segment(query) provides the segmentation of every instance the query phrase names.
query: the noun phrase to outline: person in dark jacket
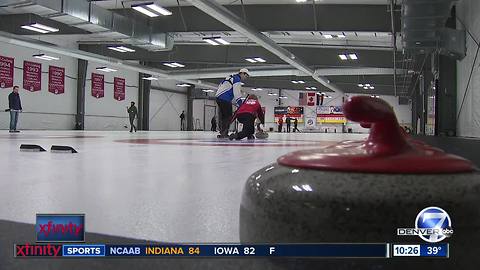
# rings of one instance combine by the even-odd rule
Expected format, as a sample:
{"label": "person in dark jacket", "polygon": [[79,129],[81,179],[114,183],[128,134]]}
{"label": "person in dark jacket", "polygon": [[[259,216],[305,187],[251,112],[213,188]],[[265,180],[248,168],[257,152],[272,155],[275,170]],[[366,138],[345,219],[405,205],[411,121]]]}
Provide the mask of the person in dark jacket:
{"label": "person in dark jacket", "polygon": [[300,130],[298,130],[298,120],[296,117],[294,120],[294,125],[293,132],[297,132],[296,131],[300,132]]}
{"label": "person in dark jacket", "polygon": [[287,117],[286,120],[286,125],[287,133],[290,133],[291,131],[291,119],[288,115]]}
{"label": "person in dark jacket", "polygon": [[240,107],[237,112],[235,117],[239,122],[243,124],[243,129],[238,134],[232,133],[229,137],[230,140],[237,139],[235,140],[240,140],[246,137],[249,139],[255,139],[254,135],[255,131],[255,120],[257,116],[263,126],[264,125],[265,117],[263,111],[256,95],[249,95],[248,97]]}
{"label": "person in dark jacket", "polygon": [[14,133],[21,132],[17,130],[17,126],[19,114],[22,110],[22,107],[20,97],[18,91],[19,93],[19,86],[14,86],[13,89],[12,93],[9,94],[8,98],[9,102],[10,120],[10,125],[9,132]]}
{"label": "person in dark jacket", "polygon": [[211,120],[211,131],[216,132],[217,128],[217,123],[216,118],[214,115]]}
{"label": "person in dark jacket", "polygon": [[138,111],[135,105],[135,101],[134,103],[132,100],[131,105],[129,108],[127,108],[128,115],[129,113],[129,118],[131,127],[130,132],[133,132],[133,129],[136,133],[137,131],[137,129],[135,125],[134,126],[134,121],[138,113]]}
{"label": "person in dark jacket", "polygon": [[181,122],[181,131],[185,131],[185,113],[183,110],[179,117]]}

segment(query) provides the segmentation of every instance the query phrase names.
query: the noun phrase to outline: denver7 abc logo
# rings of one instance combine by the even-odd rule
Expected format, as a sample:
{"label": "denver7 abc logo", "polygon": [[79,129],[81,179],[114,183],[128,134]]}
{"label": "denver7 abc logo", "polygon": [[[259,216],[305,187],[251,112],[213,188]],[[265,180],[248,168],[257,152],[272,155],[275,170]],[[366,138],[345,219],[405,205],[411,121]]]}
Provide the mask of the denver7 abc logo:
{"label": "denver7 abc logo", "polygon": [[428,207],[420,211],[415,220],[415,228],[397,228],[397,235],[416,235],[425,241],[431,243],[436,243],[441,241],[453,234],[452,224],[451,219],[447,212],[441,208],[437,207]]}

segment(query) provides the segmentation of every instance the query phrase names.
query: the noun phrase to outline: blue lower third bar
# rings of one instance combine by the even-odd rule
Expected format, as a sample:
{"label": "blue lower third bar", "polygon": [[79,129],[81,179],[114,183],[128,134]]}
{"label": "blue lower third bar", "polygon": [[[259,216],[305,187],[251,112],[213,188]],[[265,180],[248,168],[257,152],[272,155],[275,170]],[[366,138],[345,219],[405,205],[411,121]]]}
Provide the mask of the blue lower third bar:
{"label": "blue lower third bar", "polygon": [[106,245],[106,251],[105,256],[119,256],[123,257],[128,256],[157,257],[308,257],[341,258],[386,258],[388,255],[388,245],[384,243],[380,244],[284,244],[262,245],[255,244],[251,245],[239,244],[211,244],[169,245]]}
{"label": "blue lower third bar", "polygon": [[443,243],[441,244],[421,244],[420,247],[420,257],[439,257],[448,258],[449,256],[449,244],[447,243]]}
{"label": "blue lower third bar", "polygon": [[106,251],[105,245],[97,244],[76,244],[72,245],[64,244],[63,247],[63,257],[104,257],[105,255],[105,249]]}

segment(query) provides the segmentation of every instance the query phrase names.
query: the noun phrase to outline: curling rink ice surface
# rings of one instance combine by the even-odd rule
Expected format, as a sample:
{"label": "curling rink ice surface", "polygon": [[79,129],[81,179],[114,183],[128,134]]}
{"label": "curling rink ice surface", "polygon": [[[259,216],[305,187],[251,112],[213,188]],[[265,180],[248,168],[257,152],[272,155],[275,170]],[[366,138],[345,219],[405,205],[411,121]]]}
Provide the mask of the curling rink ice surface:
{"label": "curling rink ice surface", "polygon": [[[34,224],[36,213],[86,213],[86,231],[130,238],[166,242],[238,242],[238,213],[243,185],[251,173],[274,161],[280,156],[294,150],[325,146],[335,141],[364,139],[366,135],[354,134],[341,134],[271,133],[268,140],[234,142],[218,140],[213,132],[140,132],[131,134],[127,132],[63,131],[25,131],[19,134],[0,133],[0,219],[11,221]],[[49,150],[52,145],[69,145],[78,150],[77,154],[42,152],[19,152],[20,144],[37,144]]]}

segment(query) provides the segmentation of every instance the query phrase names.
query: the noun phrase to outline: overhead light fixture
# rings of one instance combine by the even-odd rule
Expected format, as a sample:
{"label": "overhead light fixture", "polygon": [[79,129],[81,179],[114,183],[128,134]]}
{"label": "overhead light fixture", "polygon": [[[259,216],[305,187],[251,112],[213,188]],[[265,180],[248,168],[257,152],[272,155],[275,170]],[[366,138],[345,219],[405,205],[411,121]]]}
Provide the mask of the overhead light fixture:
{"label": "overhead light fixture", "polygon": [[185,65],[175,62],[165,62],[167,63],[163,63],[163,65],[173,68],[181,68],[185,67]]}
{"label": "overhead light fixture", "polygon": [[228,45],[231,43],[227,41],[220,37],[211,37],[209,38],[203,38],[204,41],[210,44],[215,46],[220,45]]}
{"label": "overhead light fixture", "polygon": [[303,3],[307,2],[307,0],[296,0],[297,3]]}
{"label": "overhead light fixture", "polygon": [[106,67],[97,67],[96,70],[105,72],[109,73],[110,72],[116,72],[117,70]]}
{"label": "overhead light fixture", "polygon": [[154,80],[158,80],[158,78],[151,76],[149,77],[143,77],[144,80],[148,80],[153,81]]}
{"label": "overhead light fixture", "polygon": [[376,95],[371,95],[372,98],[380,98],[380,96]]}
{"label": "overhead light fixture", "polygon": [[292,80],[291,82],[295,84],[303,84],[306,82],[302,80],[296,81],[298,80]]}
{"label": "overhead light fixture", "polygon": [[261,91],[264,89],[260,88],[253,88],[250,90],[255,91]]}
{"label": "overhead light fixture", "polygon": [[347,37],[343,34],[333,35],[335,34],[323,34],[323,37],[327,39],[343,38]]}
{"label": "overhead light fixture", "polygon": [[362,84],[358,84],[358,87],[364,87],[364,85]]}
{"label": "overhead light fixture", "polygon": [[271,92],[267,94],[270,96],[276,96],[279,94]]}
{"label": "overhead light fixture", "polygon": [[35,57],[34,58],[50,61],[55,60],[60,60],[58,59],[60,58],[51,56],[44,54],[36,54],[31,56]]}
{"label": "overhead light fixture", "polygon": [[279,96],[280,99],[287,99],[289,97],[285,96]]}
{"label": "overhead light fixture", "polygon": [[246,58],[245,60],[251,63],[263,63],[268,62],[264,59],[259,57],[256,57],[252,58]]}
{"label": "overhead light fixture", "polygon": [[317,88],[313,86],[311,87],[306,87],[306,90],[317,90]]}
{"label": "overhead light fixture", "polygon": [[59,29],[51,27],[37,23],[33,23],[33,24],[21,26],[21,28],[45,34],[46,33],[58,32],[59,30]]}
{"label": "overhead light fixture", "polygon": [[109,46],[108,49],[123,53],[130,52],[135,52],[135,50],[127,47],[121,46]]}
{"label": "overhead light fixture", "polygon": [[203,89],[202,91],[207,93],[212,92],[214,92],[214,90],[208,89]]}
{"label": "overhead light fixture", "polygon": [[340,54],[338,55],[340,59],[344,61],[349,60],[357,60],[358,58],[357,54],[355,53],[351,53],[347,54]]}
{"label": "overhead light fixture", "polygon": [[132,4],[131,8],[141,13],[150,17],[157,17],[161,15],[166,16],[172,15],[172,12],[160,6],[159,6],[152,2],[148,3],[145,3],[133,5]]}
{"label": "overhead light fixture", "polygon": [[373,89],[372,90],[376,88],[374,86],[370,86],[369,89]]}
{"label": "overhead light fixture", "polygon": [[177,87],[190,87],[191,85],[190,84],[182,83],[180,84],[176,84]]}
{"label": "overhead light fixture", "polygon": [[366,84],[363,86],[369,87],[372,85],[370,84]]}

